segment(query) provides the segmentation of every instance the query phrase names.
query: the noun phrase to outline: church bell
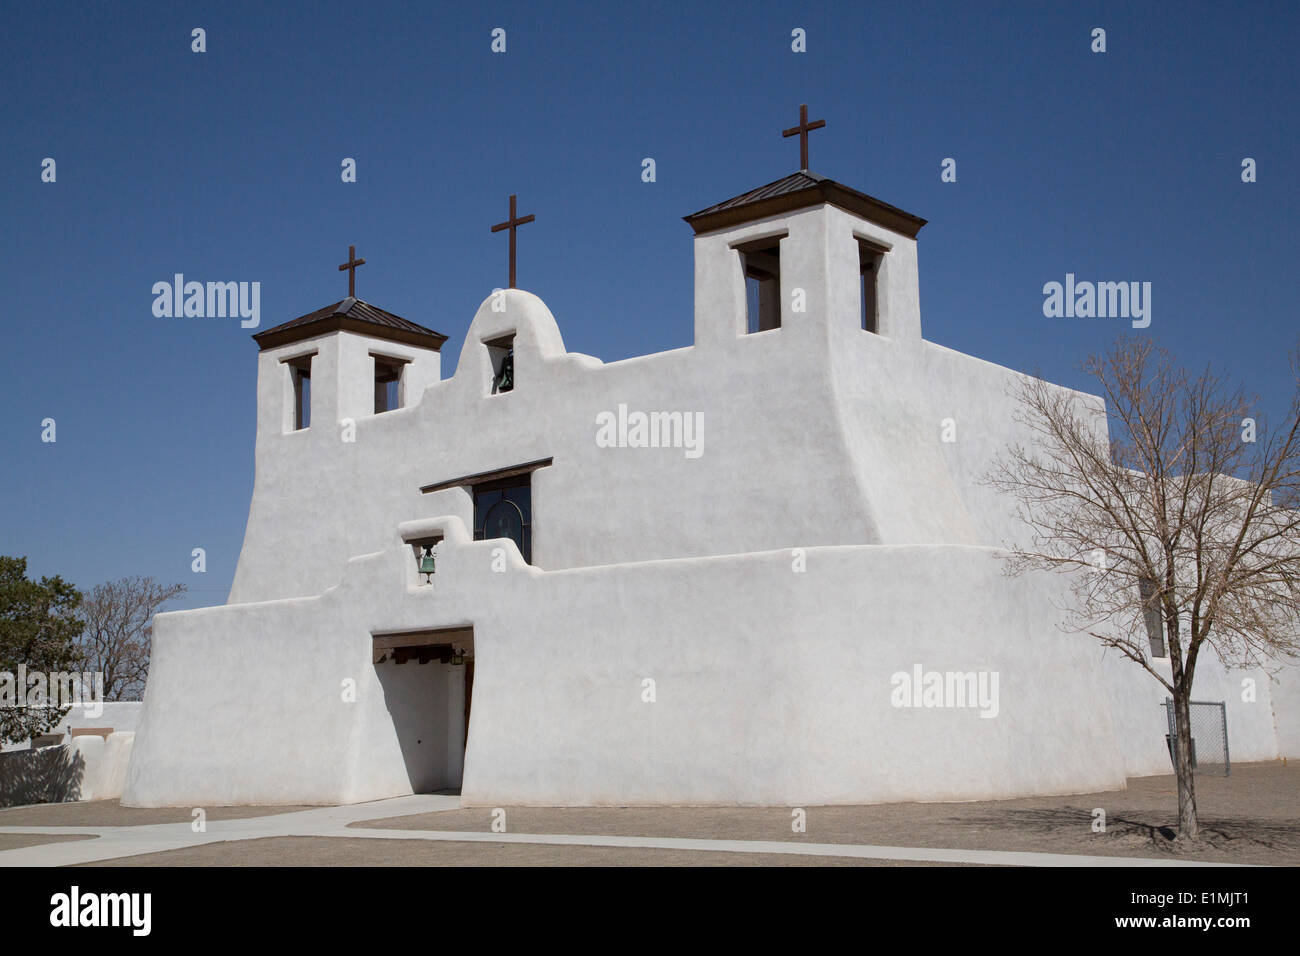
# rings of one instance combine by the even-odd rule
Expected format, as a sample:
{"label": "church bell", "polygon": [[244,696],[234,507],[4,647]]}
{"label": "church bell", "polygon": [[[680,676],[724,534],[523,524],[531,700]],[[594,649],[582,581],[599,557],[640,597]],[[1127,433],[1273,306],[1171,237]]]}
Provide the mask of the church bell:
{"label": "church bell", "polygon": [[494,382],[494,393],[500,393],[513,390],[513,349],[511,349],[502,361],[500,372]]}

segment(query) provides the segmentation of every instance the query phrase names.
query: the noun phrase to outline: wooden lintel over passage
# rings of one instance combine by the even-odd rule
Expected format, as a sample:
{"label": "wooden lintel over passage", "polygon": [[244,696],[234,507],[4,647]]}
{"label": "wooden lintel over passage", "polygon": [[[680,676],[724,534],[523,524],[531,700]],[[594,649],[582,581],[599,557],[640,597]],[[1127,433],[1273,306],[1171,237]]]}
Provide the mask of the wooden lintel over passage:
{"label": "wooden lintel over passage", "polygon": [[433,660],[448,663],[456,646],[464,650],[473,650],[473,627],[463,626],[394,633],[372,635],[372,663],[378,664],[390,657],[399,665],[411,660],[416,660],[422,664]]}
{"label": "wooden lintel over passage", "polygon": [[554,459],[549,457],[502,469],[468,475],[424,486],[420,488],[421,493],[430,493],[454,487],[468,485],[476,485],[526,474],[543,467],[550,466]]}
{"label": "wooden lintel over passage", "polygon": [[384,651],[374,650],[372,654],[372,662],[376,664],[382,663],[391,657],[395,664],[400,665],[412,660],[420,664],[424,664],[436,661],[440,663],[449,663],[452,657],[453,649],[451,645],[433,645],[417,648],[394,648]]}

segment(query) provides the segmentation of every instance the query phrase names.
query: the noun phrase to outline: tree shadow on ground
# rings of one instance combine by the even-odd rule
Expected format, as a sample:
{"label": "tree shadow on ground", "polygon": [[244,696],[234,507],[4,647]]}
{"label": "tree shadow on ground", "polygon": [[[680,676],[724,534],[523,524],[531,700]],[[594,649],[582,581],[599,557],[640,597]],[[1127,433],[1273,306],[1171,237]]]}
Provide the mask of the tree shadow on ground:
{"label": "tree shadow on ground", "polygon": [[65,745],[30,750],[12,751],[0,754],[0,808],[33,804],[70,802],[80,800],[86,762],[80,753]]}
{"label": "tree shadow on ground", "polygon": [[1078,838],[1101,838],[1117,847],[1148,847],[1172,852],[1209,849],[1231,851],[1250,849],[1300,851],[1300,820],[1261,820],[1242,818],[1201,817],[1199,837],[1194,845],[1178,840],[1177,813],[1164,814],[1147,811],[1108,811],[1105,818],[1105,832],[1093,832],[1094,817],[1090,811],[1077,808],[1010,808],[974,817],[952,819],[954,824],[1023,832],[1058,837],[1067,840]]}

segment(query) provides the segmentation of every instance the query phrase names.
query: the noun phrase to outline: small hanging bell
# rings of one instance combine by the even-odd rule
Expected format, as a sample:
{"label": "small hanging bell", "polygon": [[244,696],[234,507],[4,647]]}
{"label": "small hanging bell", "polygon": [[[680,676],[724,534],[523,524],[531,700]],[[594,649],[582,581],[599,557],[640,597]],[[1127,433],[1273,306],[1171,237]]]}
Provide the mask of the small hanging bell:
{"label": "small hanging bell", "polygon": [[436,570],[436,563],[434,553],[432,547],[422,548],[418,569],[420,573],[426,575],[426,583],[430,583],[430,579]]}

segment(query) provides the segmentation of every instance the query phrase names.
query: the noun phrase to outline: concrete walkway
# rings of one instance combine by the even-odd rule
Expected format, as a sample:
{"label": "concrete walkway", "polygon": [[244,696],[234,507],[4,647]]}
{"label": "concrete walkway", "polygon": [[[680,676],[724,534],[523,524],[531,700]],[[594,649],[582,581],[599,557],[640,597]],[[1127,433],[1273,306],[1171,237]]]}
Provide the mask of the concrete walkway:
{"label": "concrete walkway", "polygon": [[698,852],[767,853],[807,857],[832,857],[934,863],[1018,866],[1118,867],[1231,865],[1181,860],[964,849],[923,848],[791,842],[652,837],[349,828],[349,823],[459,809],[458,796],[416,795],[366,803],[206,823],[206,832],[195,833],[190,822],[110,827],[0,826],[0,834],[85,834],[98,839],[45,844],[0,851],[0,866],[59,866],[108,860],[224,842],[279,837],[320,837],[548,845],[664,849]]}

